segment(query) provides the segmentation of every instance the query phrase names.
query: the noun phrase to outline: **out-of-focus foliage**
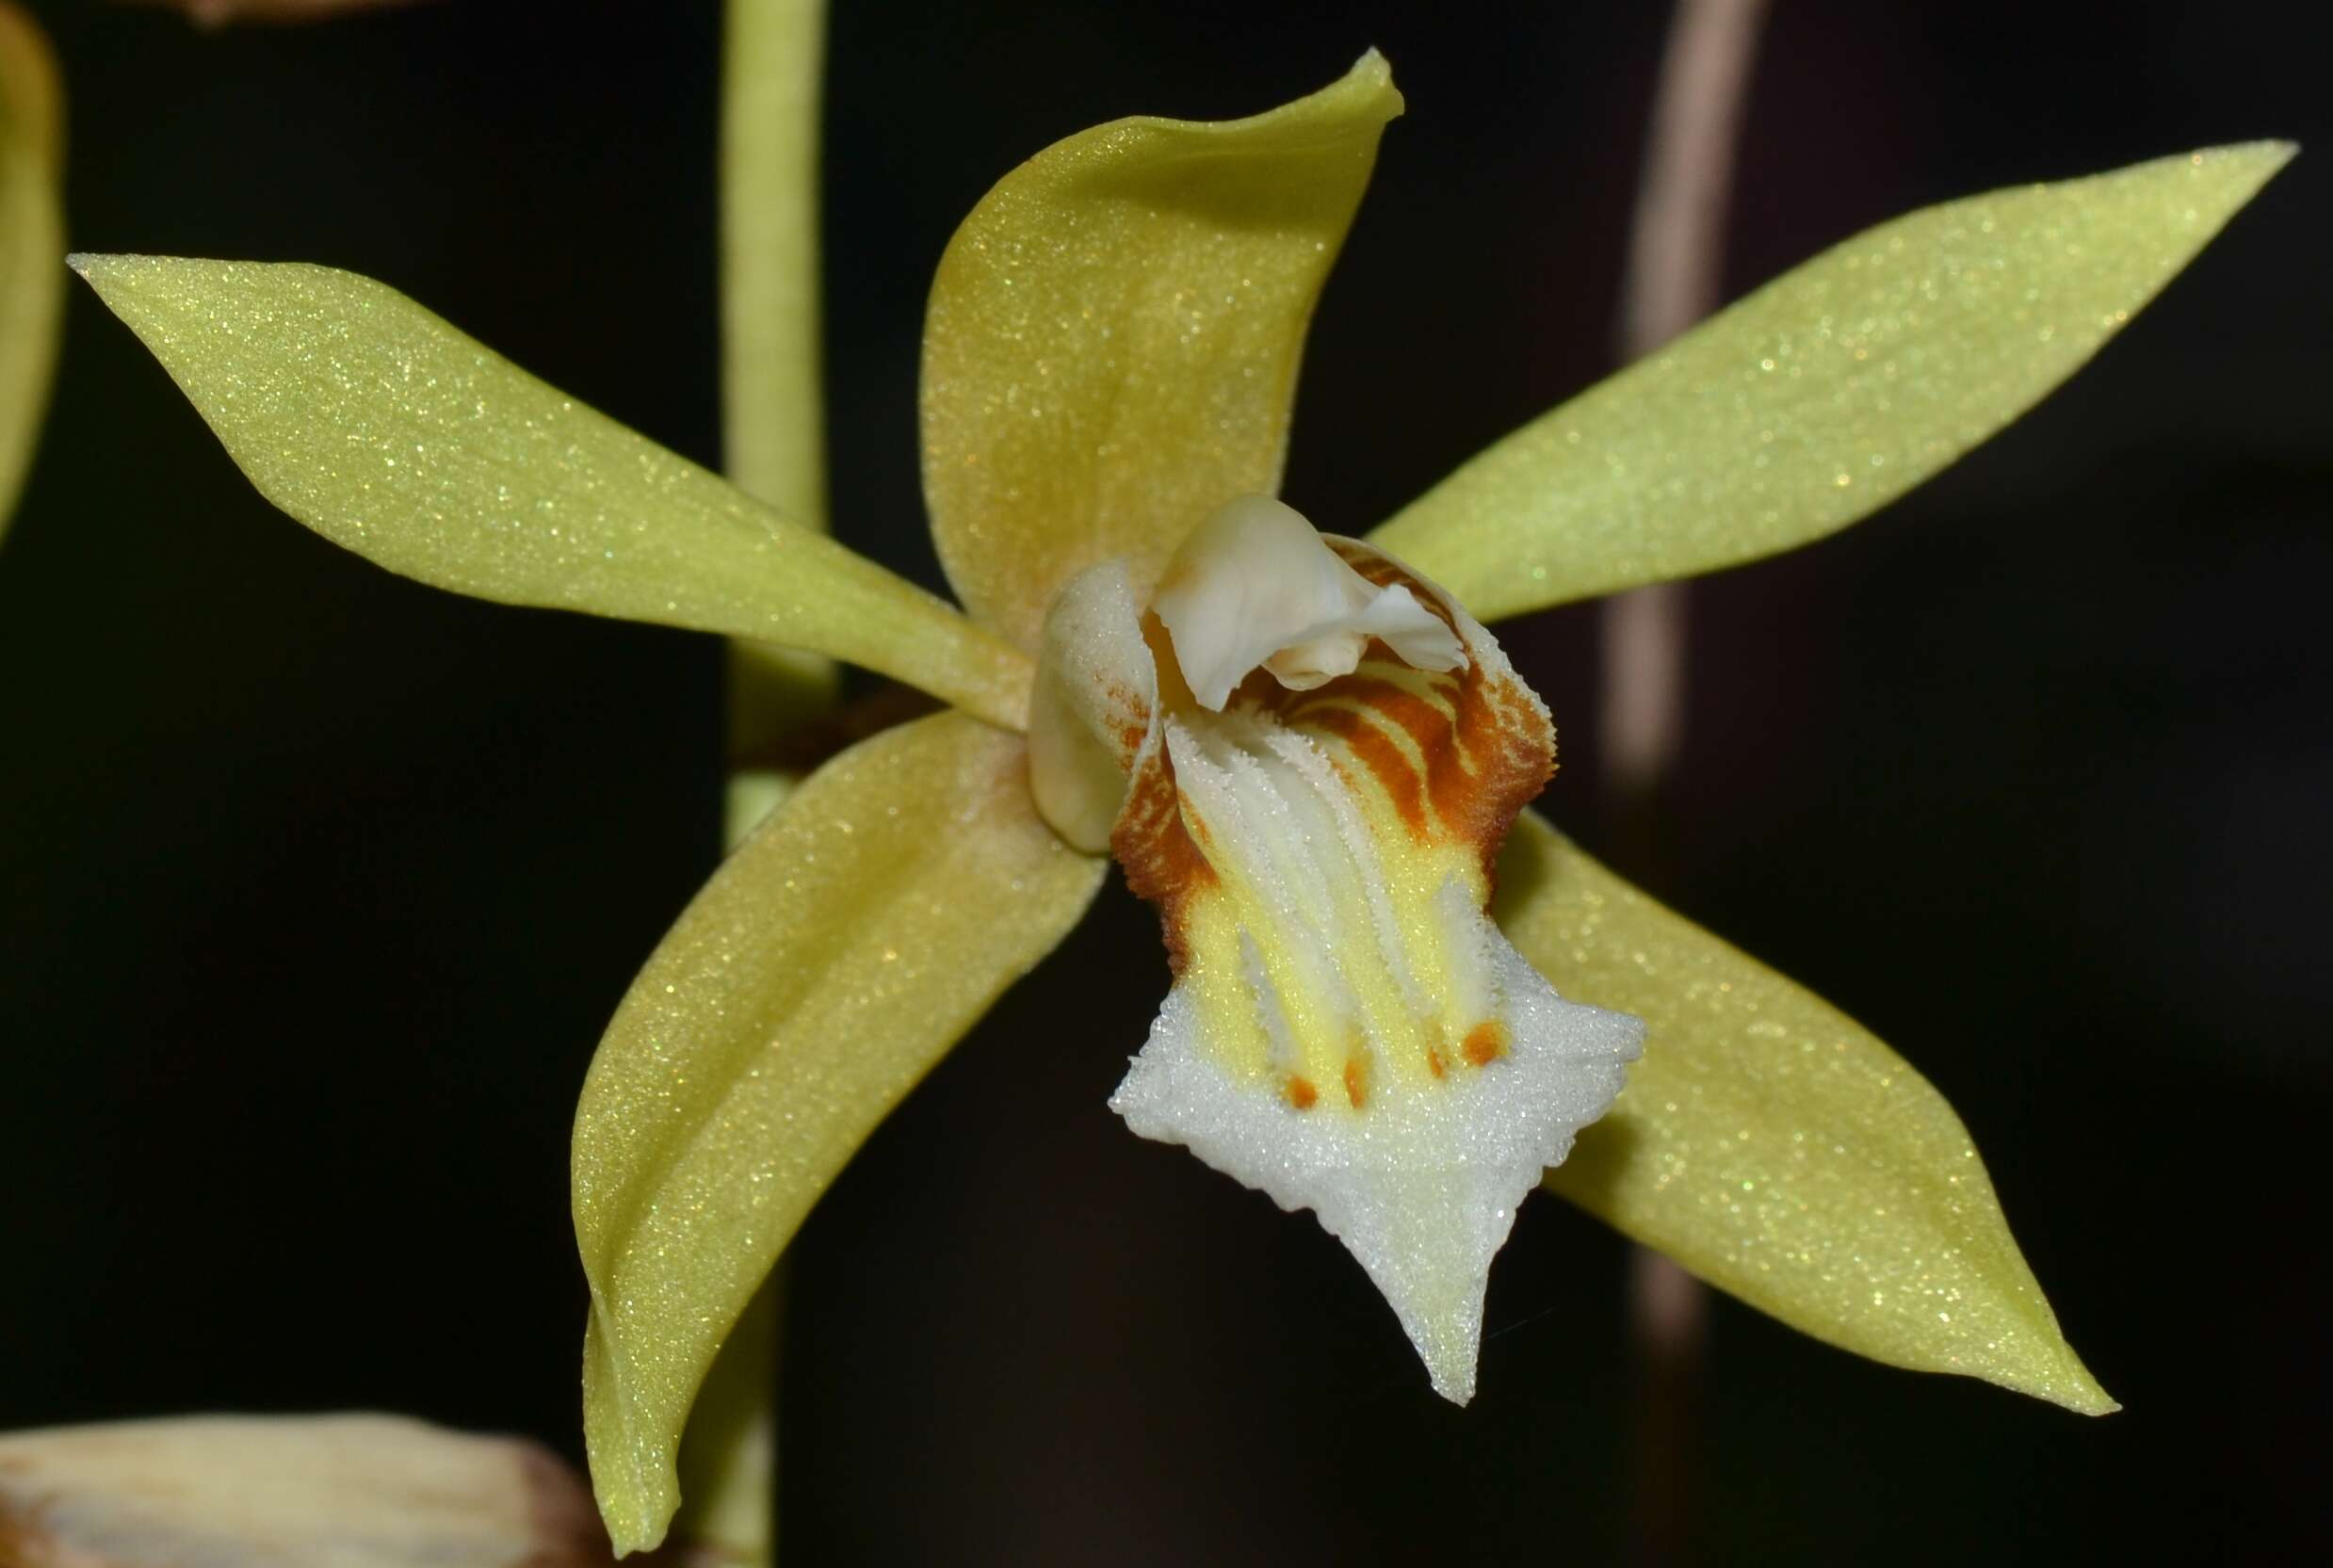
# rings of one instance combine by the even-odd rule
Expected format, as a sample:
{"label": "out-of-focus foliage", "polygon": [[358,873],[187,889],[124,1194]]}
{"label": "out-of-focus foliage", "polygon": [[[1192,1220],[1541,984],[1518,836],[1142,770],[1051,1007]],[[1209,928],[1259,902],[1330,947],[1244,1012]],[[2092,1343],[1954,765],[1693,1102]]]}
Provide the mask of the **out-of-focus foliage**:
{"label": "out-of-focus foliage", "polygon": [[47,43],[28,16],[7,0],[0,0],[0,529],[5,529],[32,456],[48,395],[57,350],[64,285],[62,217],[58,193],[63,156],[62,102],[57,72]]}

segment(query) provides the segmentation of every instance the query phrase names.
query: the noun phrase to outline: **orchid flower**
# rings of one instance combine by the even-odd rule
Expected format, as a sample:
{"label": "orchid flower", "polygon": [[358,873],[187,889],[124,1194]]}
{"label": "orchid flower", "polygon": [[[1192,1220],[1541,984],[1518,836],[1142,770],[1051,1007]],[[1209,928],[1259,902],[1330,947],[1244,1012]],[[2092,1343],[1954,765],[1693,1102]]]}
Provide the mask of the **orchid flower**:
{"label": "orchid flower", "polygon": [[1173,984],[1111,1107],[1337,1232],[1385,1294],[1444,1395],[1470,1392],[1485,1271],[1528,1188],[1541,1180],[1741,1298],[1821,1338],[1902,1366],[1968,1373],[2094,1414],[2115,1408],[2061,1336],[1957,1117],[1908,1064],[1833,1008],[1629,887],[1524,808],[1552,767],[1549,720],[1483,622],[1791,549],[1867,515],[1993,433],[2078,367],[2188,260],[2291,154],[2282,143],[2230,147],[1926,209],[1847,241],[1486,450],[1375,529],[1302,515],[1274,497],[1304,330],[1401,98],[1373,52],[1336,85],[1267,114],[1222,124],[1127,119],[1067,138],[1007,175],[966,218],[941,260],[925,325],[922,469],[933,537],[960,609],[542,384],[381,283],[316,267],[85,255],[74,266],[162,362],[265,495],[307,525],[393,571],[482,597],[656,622],[810,651],[893,676],[948,705],[853,746],[813,773],[733,851],[649,961],[614,1018],[583,1090],[574,1145],[575,1220],[592,1298],[585,1354],[587,1431],[598,1496],[619,1550],[657,1543],[678,1502],[674,1447],[715,1353],[811,1206],[890,1108],[1081,917],[1114,855],[1162,916]]}
{"label": "orchid flower", "polygon": [[63,155],[62,101],[56,67],[46,41],[28,17],[7,0],[0,0],[0,531],[5,529],[31,460],[36,436],[46,405],[61,319],[64,279],[56,263],[64,243],[58,189]]}

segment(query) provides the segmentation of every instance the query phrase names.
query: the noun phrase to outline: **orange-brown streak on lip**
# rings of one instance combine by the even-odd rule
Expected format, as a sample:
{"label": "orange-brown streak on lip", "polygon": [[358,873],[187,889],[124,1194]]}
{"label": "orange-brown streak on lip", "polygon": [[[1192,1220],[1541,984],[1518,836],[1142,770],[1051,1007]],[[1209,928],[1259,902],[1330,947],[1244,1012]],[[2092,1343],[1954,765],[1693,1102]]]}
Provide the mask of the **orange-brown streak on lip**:
{"label": "orange-brown streak on lip", "polygon": [[1379,780],[1401,822],[1414,837],[1423,840],[1430,837],[1424,786],[1417,768],[1397,744],[1364,712],[1329,704],[1305,720],[1307,726],[1336,736]]}
{"label": "orange-brown streak on lip", "polygon": [[[1241,684],[1239,700],[1261,704],[1283,722],[1334,737],[1380,782],[1403,826],[1418,840],[1431,841],[1437,821],[1444,835],[1478,846],[1486,877],[1494,875],[1497,853],[1516,814],[1536,796],[1553,771],[1553,736],[1532,697],[1510,677],[1488,678],[1476,659],[1444,685],[1450,710],[1392,680],[1355,673],[1307,693],[1289,692],[1259,670]],[[1220,881],[1201,842],[1207,825],[1186,818],[1166,748],[1159,744],[1137,769],[1110,843],[1132,891],[1158,908],[1171,970],[1179,978],[1189,958],[1186,915],[1191,899]],[[1331,540],[1332,549],[1377,587],[1404,585],[1430,612],[1457,631],[1455,619],[1434,590],[1387,559],[1352,542]],[[1158,704],[1171,710],[1192,704],[1157,616],[1145,613],[1142,630],[1158,666]],[[1136,753],[1150,737],[1128,727],[1116,738]],[[1419,760],[1414,761],[1385,726],[1397,726],[1417,747]],[[1399,662],[1381,641],[1367,650],[1370,661]],[[1437,1052],[1428,1065],[1438,1072],[1442,1062]]]}
{"label": "orange-brown streak on lip", "polygon": [[1300,1110],[1309,1109],[1317,1102],[1317,1090],[1309,1080],[1301,1075],[1291,1075],[1288,1081],[1286,1091],[1287,1096],[1291,1106]]}
{"label": "orange-brown streak on lip", "polygon": [[[1492,689],[1521,686],[1511,677],[1486,678],[1479,662],[1471,661],[1457,681],[1453,715],[1447,720],[1457,738],[1458,754],[1450,757],[1453,776],[1441,776],[1437,763],[1449,751],[1419,743],[1428,767],[1427,793],[1436,815],[1451,831],[1480,845],[1485,875],[1495,882],[1497,856],[1515,816],[1542,791],[1555,770],[1553,729],[1526,689]],[[1330,547],[1366,580],[1378,587],[1403,586],[1435,617],[1458,630],[1439,593],[1389,558],[1354,541],[1329,540]],[[1371,656],[1378,656],[1383,644],[1372,644]]]}
{"label": "orange-brown streak on lip", "polygon": [[[1142,747],[1152,741],[1152,728],[1146,723],[1139,733],[1130,725],[1120,735],[1135,765],[1128,794],[1110,835],[1111,852],[1125,872],[1130,890],[1158,909],[1171,974],[1180,978],[1190,955],[1185,917],[1191,898],[1218,882],[1218,875],[1194,838],[1183,812],[1172,761],[1161,737],[1146,760],[1141,755]],[[1157,687],[1154,700],[1160,711],[1192,701],[1173,654],[1170,636],[1155,613],[1145,611],[1140,627],[1153,658]]]}
{"label": "orange-brown streak on lip", "polygon": [[1410,588],[1413,593],[1429,611],[1447,620],[1434,595],[1425,590],[1423,585],[1385,556],[1361,542],[1337,538],[1323,540],[1335,554],[1367,581],[1379,588],[1400,585]]}
{"label": "orange-brown streak on lip", "polygon": [[1467,762],[1467,747],[1484,737],[1468,736],[1459,721],[1466,713],[1466,678],[1456,682],[1458,715],[1383,676],[1354,674],[1321,689],[1334,694],[1332,699],[1300,705],[1289,712],[1290,722],[1300,725],[1319,722],[1319,716],[1337,704],[1368,708],[1400,727],[1410,736],[1424,763],[1426,798],[1446,828],[1462,833],[1473,826],[1480,783]]}
{"label": "orange-brown streak on lip", "polygon": [[[1517,815],[1540,794],[1556,770],[1554,727],[1533,696],[1511,674],[1493,681],[1483,675],[1479,663],[1470,663],[1459,686],[1453,725],[1476,762],[1481,780],[1474,789],[1473,820],[1459,828],[1481,846],[1484,877],[1495,891],[1498,855]],[[1363,575],[1383,586],[1398,582],[1449,622],[1437,593],[1390,561],[1379,557],[1377,573],[1340,550]]]}
{"label": "orange-brown streak on lip", "polygon": [[1366,1104],[1366,1073],[1362,1060],[1356,1057],[1348,1059],[1343,1070],[1343,1083],[1350,1105],[1358,1111]]}
{"label": "orange-brown streak on lip", "polygon": [[1111,835],[1111,849],[1134,894],[1158,908],[1171,973],[1179,978],[1189,956],[1184,916],[1191,898],[1218,882],[1217,873],[1195,841],[1184,817],[1171,763],[1161,746],[1145,766],[1139,768]]}
{"label": "orange-brown streak on lip", "polygon": [[[1542,791],[1554,768],[1552,731],[1539,725],[1527,694],[1490,688],[1512,684],[1471,667],[1455,684],[1452,712],[1382,676],[1345,676],[1288,705],[1285,717],[1294,726],[1320,730],[1341,738],[1382,782],[1411,832],[1423,837],[1423,808],[1429,805],[1447,834],[1482,846],[1486,872],[1517,813]],[[1368,719],[1369,714],[1401,726],[1417,746],[1424,764],[1421,788],[1418,767]]]}
{"label": "orange-brown streak on lip", "polygon": [[[1500,677],[1497,684],[1487,678],[1470,679],[1461,687],[1455,725],[1470,743],[1479,768],[1463,800],[1451,800],[1447,810],[1465,812],[1466,821],[1452,824],[1482,847],[1484,876],[1495,879],[1497,857],[1516,816],[1540,794],[1555,771],[1553,728],[1536,712],[1535,700],[1512,677]],[[1519,687],[1493,694],[1493,684]]]}

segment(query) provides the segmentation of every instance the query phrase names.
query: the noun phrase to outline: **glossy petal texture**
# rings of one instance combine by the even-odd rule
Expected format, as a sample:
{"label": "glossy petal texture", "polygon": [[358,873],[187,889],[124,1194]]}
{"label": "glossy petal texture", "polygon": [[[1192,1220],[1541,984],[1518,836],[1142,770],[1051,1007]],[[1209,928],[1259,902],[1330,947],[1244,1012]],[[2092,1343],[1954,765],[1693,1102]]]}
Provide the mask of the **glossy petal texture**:
{"label": "glossy petal texture", "polygon": [[0,0],[0,529],[5,529],[32,455],[48,396],[57,343],[64,277],[59,262],[64,244],[57,186],[61,168],[61,104],[54,60],[38,28],[23,11]]}
{"label": "glossy petal texture", "polygon": [[700,1382],[725,1335],[812,1204],[885,1114],[1001,993],[1053,947],[1091,901],[1107,863],[1071,851],[1030,810],[1022,742],[952,713],[920,720],[861,743],[817,772],[723,865],[665,939],[627,994],[592,1065],[577,1113],[574,1166],[575,1222],[593,1301],[585,1356],[586,1431],[596,1493],[619,1548],[656,1544],[677,1502],[672,1453]]}
{"label": "glossy petal texture", "polygon": [[868,666],[1004,725],[1022,723],[1030,663],[940,601],[813,531],[793,525],[724,481],[535,380],[395,291],[368,279],[322,267],[127,256],[80,256],[74,265],[164,364],[261,492],[299,521],[392,571],[490,600],[574,609],[782,642]]}
{"label": "glossy petal texture", "polygon": [[[1378,641],[1354,671],[1292,690],[1265,670],[1273,639],[1231,638],[1252,651],[1233,702],[1213,712],[1164,657],[1158,662],[1162,713],[1144,738],[1112,844],[1135,890],[1159,906],[1176,981],[1111,1106],[1140,1136],[1175,1143],[1289,1210],[1308,1209],[1347,1246],[1394,1310],[1441,1395],[1463,1403],[1472,1395],[1487,1272],[1523,1198],[1615,1095],[1643,1032],[1636,1020],[1562,999],[1484,916],[1490,862],[1515,812],[1542,787],[1553,765],[1548,716],[1483,629],[1421,579],[1357,542],[1324,541],[1305,526],[1305,548],[1434,617],[1457,667],[1413,668]],[[1254,601],[1248,583],[1181,560],[1215,605],[1189,605],[1192,624],[1219,624]],[[1265,594],[1264,618],[1302,629],[1306,614]],[[1269,547],[1280,569],[1308,578],[1315,572],[1282,541]],[[1234,564],[1255,554],[1234,539],[1218,544]]]}
{"label": "glossy petal texture", "polygon": [[192,1416],[0,1434],[0,1561],[20,1568],[182,1568],[233,1564],[245,1568],[584,1568],[609,1561],[607,1544],[577,1478],[551,1453],[523,1440],[453,1432],[397,1416],[344,1414],[287,1417]]}
{"label": "glossy petal texture", "polygon": [[980,203],[952,238],[935,278],[926,327],[921,396],[925,490],[940,558],[963,603],[1022,646],[1033,648],[1054,592],[1077,571],[1123,556],[1142,599],[1185,533],[1234,496],[1277,490],[1304,330],[1370,172],[1382,129],[1402,107],[1384,60],[1371,52],[1334,87],[1260,117],[1214,124],[1130,118],[1060,141],[1007,176]]}
{"label": "glossy petal texture", "polygon": [[1794,547],[1859,520],[1982,442],[2068,377],[2145,304],[2293,154],[2290,144],[2262,142],[2161,160],[2091,178],[2012,189],[1924,210],[1868,231],[1767,285],[1657,352],[1488,448],[1379,529],[1370,539],[1443,584],[1486,622],[1633,586],[1682,577]]}
{"label": "glossy petal texture", "polygon": [[1943,1097],[1887,1046],[1828,1004],[1645,897],[1527,813],[1507,843],[1495,913],[1511,941],[1567,995],[1641,1015],[1647,1027],[1644,1051],[1613,1111],[1588,1132],[1547,1185],[1713,1284],[1812,1336],[1895,1366],[1971,1375],[2092,1414],[2116,1408],[2075,1356],[2011,1236],[1969,1135]]}

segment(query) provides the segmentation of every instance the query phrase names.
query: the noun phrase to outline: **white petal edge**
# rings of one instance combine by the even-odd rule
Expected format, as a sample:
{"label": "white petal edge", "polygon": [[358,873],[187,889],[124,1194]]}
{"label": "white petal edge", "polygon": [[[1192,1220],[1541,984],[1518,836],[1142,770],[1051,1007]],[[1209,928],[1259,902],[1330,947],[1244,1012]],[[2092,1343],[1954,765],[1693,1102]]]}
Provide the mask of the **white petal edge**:
{"label": "white petal edge", "polygon": [[1269,1195],[1285,1210],[1309,1209],[1343,1242],[1389,1302],[1441,1395],[1463,1405],[1473,1393],[1488,1271],[1525,1195],[1566,1155],[1579,1129],[1602,1116],[1621,1089],[1626,1063],[1640,1055],[1644,1027],[1633,1016],[1564,1001],[1485,918],[1482,928],[1504,997],[1500,1012],[1510,1030],[1508,1054],[1474,1072],[1437,1081],[1429,1092],[1385,1092],[1364,1120],[1297,1109],[1281,1096],[1228,1075],[1200,1039],[1200,1014],[1179,981],[1171,992],[1145,1044],[1110,1103],[1137,1135],[1187,1147],[1208,1166]]}

